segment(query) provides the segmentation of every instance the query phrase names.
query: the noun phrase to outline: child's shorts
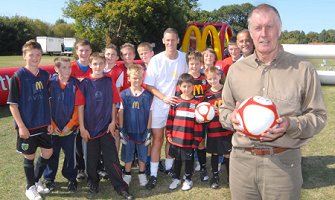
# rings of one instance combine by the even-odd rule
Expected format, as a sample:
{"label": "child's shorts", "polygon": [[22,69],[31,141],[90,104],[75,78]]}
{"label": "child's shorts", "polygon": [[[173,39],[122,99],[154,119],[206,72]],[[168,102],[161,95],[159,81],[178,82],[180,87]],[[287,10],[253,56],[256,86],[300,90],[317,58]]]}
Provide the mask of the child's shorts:
{"label": "child's shorts", "polygon": [[189,160],[193,160],[194,150],[193,148],[184,148],[171,144],[169,150],[169,155],[177,160],[184,160],[182,161]]}
{"label": "child's shorts", "polygon": [[32,131],[30,131],[31,136],[27,139],[20,138],[19,136],[19,132],[17,129],[17,141],[16,150],[21,153],[24,154],[28,155],[33,154],[36,152],[38,146],[39,147],[47,149],[51,149],[52,147],[52,142],[51,135],[48,134],[47,127],[43,127]]}
{"label": "child's shorts", "polygon": [[126,163],[132,162],[134,160],[135,148],[136,148],[138,156],[138,160],[142,162],[146,162],[147,158],[148,147],[143,144],[138,144],[130,140],[129,140],[127,144],[126,145],[122,144],[121,155],[121,160]]}

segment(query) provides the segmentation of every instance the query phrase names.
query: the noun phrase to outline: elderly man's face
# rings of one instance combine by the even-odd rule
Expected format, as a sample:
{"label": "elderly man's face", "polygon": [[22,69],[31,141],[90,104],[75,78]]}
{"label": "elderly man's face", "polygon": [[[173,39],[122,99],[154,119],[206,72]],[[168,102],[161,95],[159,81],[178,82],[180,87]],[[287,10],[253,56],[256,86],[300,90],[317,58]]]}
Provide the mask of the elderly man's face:
{"label": "elderly man's face", "polygon": [[278,41],[281,33],[281,24],[279,19],[273,10],[267,10],[261,9],[263,10],[255,10],[249,20],[249,30],[254,43],[255,48],[256,52],[261,53],[259,54],[267,55],[272,53],[277,50],[278,45]]}

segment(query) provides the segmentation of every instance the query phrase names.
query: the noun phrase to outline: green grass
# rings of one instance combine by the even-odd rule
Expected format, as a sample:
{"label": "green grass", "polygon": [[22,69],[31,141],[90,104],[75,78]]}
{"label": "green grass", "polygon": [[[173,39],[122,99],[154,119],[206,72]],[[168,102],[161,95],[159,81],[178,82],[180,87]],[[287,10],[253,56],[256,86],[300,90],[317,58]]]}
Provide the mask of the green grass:
{"label": "green grass", "polygon": [[[322,87],[328,112],[328,122],[326,128],[312,139],[302,150],[303,160],[302,162],[304,182],[302,192],[302,200],[325,200],[334,199],[335,193],[335,139],[334,135],[335,125],[334,121],[335,115],[335,86],[324,86]],[[0,199],[25,199],[24,193],[25,189],[25,179],[22,164],[22,156],[15,152],[16,134],[12,125],[12,118],[7,106],[0,106],[0,134],[1,138],[0,145]],[[168,186],[171,180],[165,175],[159,172],[158,187],[151,191],[139,187],[136,173],[133,173],[133,180],[130,186],[130,191],[138,199],[186,199],[191,199],[195,200],[199,199],[230,199],[230,194],[225,181],[226,174],[225,170],[221,170],[221,188],[218,190],[213,190],[209,188],[208,183],[200,183],[199,176],[196,172],[194,178],[194,188],[186,193],[179,190],[173,191],[168,190]],[[56,178],[57,184],[57,190],[45,197],[45,199],[55,200],[58,199],[111,199],[121,199],[113,190],[109,182],[105,180],[101,182],[99,195],[92,197],[87,194],[86,182],[80,182],[77,193],[71,194],[66,191],[66,180],[58,173]]]}

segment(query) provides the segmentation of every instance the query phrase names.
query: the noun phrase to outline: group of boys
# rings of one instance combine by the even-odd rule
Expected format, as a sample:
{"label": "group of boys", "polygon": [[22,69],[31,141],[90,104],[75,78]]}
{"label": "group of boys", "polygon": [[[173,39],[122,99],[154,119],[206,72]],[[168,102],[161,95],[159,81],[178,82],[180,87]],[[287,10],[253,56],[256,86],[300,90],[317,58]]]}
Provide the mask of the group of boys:
{"label": "group of boys", "polygon": [[[10,81],[10,92],[8,103],[16,124],[18,134],[17,151],[24,155],[24,169],[27,180],[26,196],[30,199],[41,199],[40,194],[48,193],[55,188],[55,179],[59,162],[60,152],[62,148],[65,154],[62,174],[68,181],[68,190],[72,192],[77,191],[77,179],[87,178],[89,193],[98,193],[100,175],[106,172],[115,190],[126,199],[133,199],[128,190],[131,179],[131,169],[135,151],[139,164],[139,183],[149,189],[153,189],[157,183],[157,173],[165,126],[167,138],[165,166],[166,171],[172,172],[173,180],[168,188],[175,189],[181,184],[180,175],[182,160],[186,162],[183,190],[190,190],[193,184],[191,180],[194,162],[193,150],[202,147],[197,150],[202,171],[206,170],[206,154],[204,137],[207,133],[207,152],[211,154],[212,171],[211,188],[218,188],[218,155],[229,155],[231,133],[219,126],[217,108],[221,99],[221,72],[212,66],[201,69],[205,55],[216,54],[208,49],[203,55],[199,52],[192,52],[187,55],[177,50],[179,39],[177,32],[169,27],[164,33],[163,40],[165,51],[153,57],[153,51],[150,43],[141,43],[137,50],[144,65],[134,64],[136,54],[134,45],[126,42],[120,49],[123,64],[115,63],[119,59],[117,46],[111,44],[106,47],[103,54],[98,52],[92,53],[91,44],[86,39],[76,43],[77,60],[71,62],[69,58],[59,57],[55,59],[55,74],[50,77],[48,73],[38,67],[42,54],[41,46],[37,42],[29,41],[23,46],[23,55],[27,65],[19,69]],[[184,113],[193,113],[197,104],[204,99],[216,107],[216,117],[209,123],[196,121],[194,116]],[[145,173],[148,154],[151,155],[149,181]],[[122,141],[121,159],[125,164],[125,170],[121,170],[118,153]],[[34,166],[36,148],[41,146],[41,155]],[[40,179],[44,171],[45,187]],[[174,96],[178,84],[180,95]],[[151,134],[153,138],[151,149],[147,147],[151,142]],[[180,112],[185,106],[189,109],[185,112]],[[211,63],[214,67],[216,59]],[[203,176],[201,181],[207,181]]]}

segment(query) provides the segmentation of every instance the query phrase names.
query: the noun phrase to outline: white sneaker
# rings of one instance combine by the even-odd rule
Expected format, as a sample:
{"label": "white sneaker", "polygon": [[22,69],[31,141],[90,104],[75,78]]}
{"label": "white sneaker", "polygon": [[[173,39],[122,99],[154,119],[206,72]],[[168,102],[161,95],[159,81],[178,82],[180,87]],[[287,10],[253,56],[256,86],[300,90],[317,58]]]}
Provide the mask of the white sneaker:
{"label": "white sneaker", "polygon": [[140,186],[145,186],[148,182],[148,180],[146,174],[138,174],[138,178],[139,180]]}
{"label": "white sneaker", "polygon": [[181,180],[177,179],[173,179],[171,184],[169,185],[169,189],[172,190],[176,189],[181,183]]}
{"label": "white sneaker", "polygon": [[25,193],[26,197],[30,200],[42,200],[42,198],[39,193],[38,193],[35,185],[32,186],[28,189],[27,189]]}
{"label": "white sneaker", "polygon": [[128,187],[130,183],[132,178],[131,175],[125,175],[124,174],[123,179],[128,185]]}
{"label": "white sneaker", "polygon": [[190,190],[192,188],[193,184],[194,183],[190,180],[188,180],[186,179],[183,183],[182,188],[180,188],[184,191]]}
{"label": "white sneaker", "polygon": [[42,194],[46,194],[50,193],[50,189],[48,188],[43,185],[42,180],[39,180],[39,182],[35,183],[36,187],[38,193]]}
{"label": "white sneaker", "polygon": [[195,166],[194,170],[196,171],[200,171],[201,168],[200,165],[199,161],[195,161]]}

